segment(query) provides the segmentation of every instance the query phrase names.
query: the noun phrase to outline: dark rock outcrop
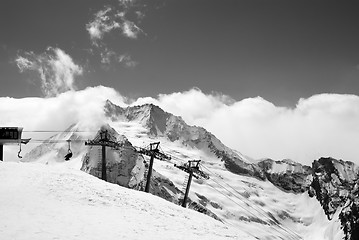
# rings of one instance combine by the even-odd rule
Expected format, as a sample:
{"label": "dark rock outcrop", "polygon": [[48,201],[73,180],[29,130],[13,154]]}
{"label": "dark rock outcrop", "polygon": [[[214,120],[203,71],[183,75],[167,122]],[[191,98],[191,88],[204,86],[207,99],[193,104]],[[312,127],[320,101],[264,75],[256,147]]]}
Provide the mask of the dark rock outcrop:
{"label": "dark rock outcrop", "polygon": [[348,161],[338,160],[331,158],[321,158],[317,161],[315,160],[312,165],[313,171],[313,179],[309,193],[315,196],[322,206],[325,213],[330,220],[333,216],[340,209],[339,219],[340,218],[343,230],[345,234],[345,239],[350,240],[358,239],[359,219],[359,215],[358,211],[359,207],[358,190],[359,168],[353,163]]}
{"label": "dark rock outcrop", "polygon": [[357,183],[356,183],[353,190],[351,192],[348,197],[348,199],[339,216],[343,230],[345,234],[345,240],[351,240],[358,239],[359,235],[359,197],[358,199],[359,191],[359,184]]}
{"label": "dark rock outcrop", "polygon": [[297,193],[299,193],[307,191],[311,183],[312,179],[312,171],[311,167],[307,166],[301,164],[287,159],[280,161],[275,161],[271,159],[266,159],[258,162],[258,166],[263,170],[266,178],[275,185],[286,191],[291,191]]}

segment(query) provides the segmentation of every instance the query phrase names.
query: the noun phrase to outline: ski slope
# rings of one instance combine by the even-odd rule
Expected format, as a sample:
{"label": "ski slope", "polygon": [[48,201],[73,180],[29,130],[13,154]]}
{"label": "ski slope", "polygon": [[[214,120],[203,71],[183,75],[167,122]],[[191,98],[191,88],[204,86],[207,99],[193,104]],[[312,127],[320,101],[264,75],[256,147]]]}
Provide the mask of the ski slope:
{"label": "ski slope", "polygon": [[90,175],[75,169],[66,164],[56,164],[50,165],[35,163],[0,162],[0,235],[2,240],[23,240],[34,239],[39,240],[62,239],[70,240],[127,239],[154,239],[158,240],[179,239],[246,239],[250,240],[255,238],[246,233],[215,220],[205,215],[181,207],[150,194],[124,188],[114,184],[107,183]]}

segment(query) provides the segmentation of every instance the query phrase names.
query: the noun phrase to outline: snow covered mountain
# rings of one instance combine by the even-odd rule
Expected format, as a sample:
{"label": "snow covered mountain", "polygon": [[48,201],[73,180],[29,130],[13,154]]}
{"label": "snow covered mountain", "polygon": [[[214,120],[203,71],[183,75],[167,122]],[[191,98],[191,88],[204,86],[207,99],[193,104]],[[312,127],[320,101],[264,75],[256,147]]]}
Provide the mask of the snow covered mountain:
{"label": "snow covered mountain", "polygon": [[253,176],[264,179],[264,175],[257,165],[253,164],[252,163],[251,159],[236,151],[225,146],[221,141],[208,131],[201,127],[187,125],[181,117],[173,115],[164,111],[160,108],[152,104],[147,104],[140,106],[128,107],[124,109],[112,103],[108,100],[105,106],[105,114],[113,121],[122,121],[135,122],[139,123],[144,127],[149,130],[148,135],[155,137],[164,137],[173,142],[180,142],[182,145],[201,150],[217,157],[224,161],[226,168],[231,172]]}
{"label": "snow covered mountain", "polygon": [[[270,159],[255,161],[235,150],[228,148],[212,134],[203,128],[186,124],[181,117],[175,116],[152,104],[122,108],[108,101],[104,107],[104,114],[108,119],[103,124],[103,129],[108,130],[113,140],[121,143],[124,148],[118,149],[106,148],[109,181],[128,188],[143,190],[148,167],[149,158],[138,154],[135,148],[139,146],[146,146],[150,143],[161,141],[160,145],[164,152],[173,158],[169,161],[163,161],[155,160],[153,177],[150,192],[176,204],[181,203],[188,174],[173,166],[195,159],[202,159],[202,170],[211,176],[209,180],[194,179],[189,194],[189,207],[202,211],[226,225],[235,227],[258,239],[319,239],[338,240],[344,237],[339,216],[339,210],[334,213],[333,217],[328,219],[326,213],[321,206],[321,202],[314,197],[309,196],[308,189],[313,189],[311,185],[316,176],[314,167],[305,166],[290,160],[275,161]],[[99,135],[98,129],[92,129],[93,133],[85,135],[77,130],[82,128],[81,123],[77,123],[62,133],[56,135],[34,149],[24,157],[24,161],[34,161],[56,165],[63,165],[82,170],[100,178],[101,170],[101,151],[99,146],[84,146],[84,140],[95,139]],[[67,142],[54,141],[69,138],[75,139],[72,143],[74,158],[68,162],[64,162],[63,157],[67,150]],[[315,195],[311,190],[311,196]]]}

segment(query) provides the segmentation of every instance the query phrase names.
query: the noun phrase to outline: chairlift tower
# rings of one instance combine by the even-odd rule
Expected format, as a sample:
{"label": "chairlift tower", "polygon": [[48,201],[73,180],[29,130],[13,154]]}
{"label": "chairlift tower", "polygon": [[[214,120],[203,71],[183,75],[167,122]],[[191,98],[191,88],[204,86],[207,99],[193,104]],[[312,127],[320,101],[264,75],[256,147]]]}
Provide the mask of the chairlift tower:
{"label": "chairlift tower", "polygon": [[145,191],[146,192],[148,193],[150,188],[151,177],[152,173],[154,158],[156,158],[163,161],[170,160],[171,160],[171,157],[160,151],[159,146],[160,142],[154,142],[156,143],[152,143],[146,148],[140,148],[136,149],[137,152],[145,155],[150,156],[150,163],[148,171],[146,184]]}
{"label": "chairlift tower", "polygon": [[107,181],[106,166],[106,147],[111,147],[117,149],[118,149],[123,145],[119,143],[110,139],[108,135],[108,131],[106,130],[102,130],[98,136],[93,140],[89,140],[85,142],[85,145],[94,146],[102,146],[102,169],[101,173],[102,172],[101,176],[102,180]]}
{"label": "chairlift tower", "polygon": [[209,179],[209,175],[200,170],[199,165],[200,167],[200,161],[202,160],[189,160],[188,162],[183,165],[177,165],[175,164],[174,166],[180,169],[185,172],[189,173],[189,177],[188,180],[184,197],[182,204],[182,207],[186,208],[186,205],[189,192],[192,179],[192,177],[194,177],[198,179],[200,178]]}

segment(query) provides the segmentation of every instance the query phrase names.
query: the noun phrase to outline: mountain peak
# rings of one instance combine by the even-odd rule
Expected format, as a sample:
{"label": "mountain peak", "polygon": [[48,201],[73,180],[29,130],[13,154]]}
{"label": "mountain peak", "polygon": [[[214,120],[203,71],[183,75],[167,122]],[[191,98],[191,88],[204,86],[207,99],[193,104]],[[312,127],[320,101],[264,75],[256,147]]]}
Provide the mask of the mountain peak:
{"label": "mountain peak", "polygon": [[264,178],[262,171],[258,166],[252,164],[251,160],[238,152],[225,146],[219,139],[202,127],[188,125],[180,116],[176,116],[163,110],[159,107],[153,104],[147,104],[136,106],[130,106],[126,108],[122,108],[111,103],[107,102],[105,106],[105,110],[106,116],[110,118],[114,122],[118,121],[135,122],[139,123],[148,130],[148,134],[152,137],[162,137],[166,138],[172,142],[176,141],[183,146],[198,149],[225,162],[225,165],[227,169],[235,173],[241,173],[252,176],[258,177],[262,179]]}

